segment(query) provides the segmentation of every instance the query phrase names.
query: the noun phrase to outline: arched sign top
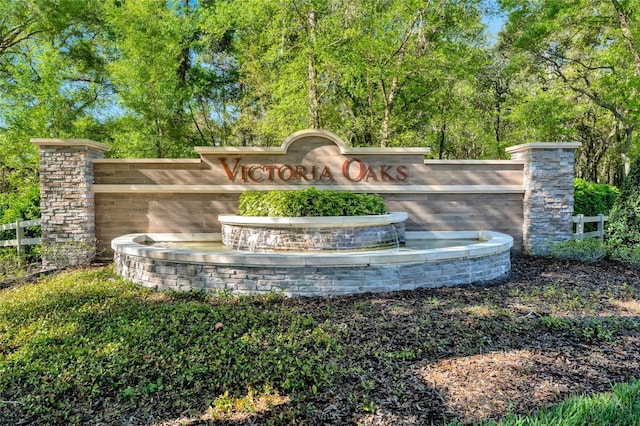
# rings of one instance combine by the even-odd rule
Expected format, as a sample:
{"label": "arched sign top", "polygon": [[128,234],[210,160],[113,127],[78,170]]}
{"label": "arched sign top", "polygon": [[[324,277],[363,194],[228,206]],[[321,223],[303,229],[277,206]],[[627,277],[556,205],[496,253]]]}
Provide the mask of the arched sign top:
{"label": "arched sign top", "polygon": [[287,152],[290,146],[299,140],[312,137],[324,139],[333,142],[339,149],[343,155],[347,150],[347,147],[345,143],[340,137],[329,131],[321,129],[304,129],[294,133],[285,139],[281,146],[282,151]]}
{"label": "arched sign top", "polygon": [[231,155],[238,154],[245,155],[268,154],[286,154],[291,146],[295,143],[304,139],[313,138],[324,139],[336,145],[340,153],[346,155],[389,155],[397,154],[401,155],[412,154],[424,155],[430,152],[430,148],[401,147],[403,148],[375,148],[371,147],[361,148],[357,148],[347,147],[346,143],[337,135],[329,131],[322,129],[305,129],[296,132],[287,137],[279,147],[236,147],[230,146],[208,147],[194,147],[194,150],[201,155],[218,155],[222,154]]}

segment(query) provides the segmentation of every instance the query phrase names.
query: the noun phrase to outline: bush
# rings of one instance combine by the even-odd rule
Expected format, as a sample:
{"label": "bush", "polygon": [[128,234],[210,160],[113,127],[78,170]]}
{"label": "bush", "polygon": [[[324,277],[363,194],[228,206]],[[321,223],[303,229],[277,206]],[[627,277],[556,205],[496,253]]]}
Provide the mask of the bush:
{"label": "bush", "polygon": [[46,267],[60,270],[65,268],[89,265],[94,259],[96,255],[95,246],[96,242],[95,239],[86,242],[82,241],[72,240],[62,243],[41,244],[40,251],[41,256],[46,262]]}
{"label": "bush", "polygon": [[570,240],[553,244],[551,251],[551,255],[554,257],[566,259],[571,259],[591,263],[602,259],[607,253],[605,244],[597,239],[587,239],[582,241],[576,240]]}
{"label": "bush", "polygon": [[249,191],[242,193],[239,200],[239,215],[246,216],[291,217],[320,216],[351,216],[387,214],[387,208],[382,198],[376,194],[360,194],[327,190],[318,190],[312,187],[307,189],[294,191],[275,190],[267,192]]}
{"label": "bush", "polygon": [[[17,220],[25,220],[38,219],[40,216],[40,209],[39,204],[40,200],[39,183],[19,189],[21,191],[0,194],[0,224],[6,224],[14,222]],[[25,236],[27,238],[40,236],[40,227],[30,227],[25,229]],[[10,230],[6,231],[0,231],[0,239],[6,240],[15,239],[15,230]]]}
{"label": "bush", "polygon": [[607,215],[612,208],[620,191],[616,187],[606,184],[600,184],[589,182],[585,180],[577,178],[574,182],[574,214],[582,214],[586,216],[595,216],[599,214]]}
{"label": "bush", "polygon": [[640,268],[640,245],[636,245],[630,246],[609,247],[609,254],[611,258],[627,263],[636,268]]}
{"label": "bush", "polygon": [[18,255],[14,249],[4,249],[0,251],[0,289],[4,283],[12,281],[18,281],[27,274],[24,267],[26,263],[24,256]]}
{"label": "bush", "polygon": [[613,252],[625,248],[630,248],[636,246],[640,246],[640,157],[638,157],[633,164],[629,174],[626,178],[620,190],[620,193],[609,215],[607,231],[607,243]]}

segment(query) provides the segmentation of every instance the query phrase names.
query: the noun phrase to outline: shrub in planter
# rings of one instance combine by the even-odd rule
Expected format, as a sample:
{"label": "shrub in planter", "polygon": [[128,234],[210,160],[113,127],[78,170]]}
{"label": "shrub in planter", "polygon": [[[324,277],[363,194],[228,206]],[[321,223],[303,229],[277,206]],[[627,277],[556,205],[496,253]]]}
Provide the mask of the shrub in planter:
{"label": "shrub in planter", "polygon": [[242,193],[239,200],[239,215],[246,216],[291,217],[330,216],[353,216],[386,214],[388,210],[382,198],[376,194],[363,194],[326,190],[320,190],[312,187],[304,190],[276,190],[267,192],[249,191]]}

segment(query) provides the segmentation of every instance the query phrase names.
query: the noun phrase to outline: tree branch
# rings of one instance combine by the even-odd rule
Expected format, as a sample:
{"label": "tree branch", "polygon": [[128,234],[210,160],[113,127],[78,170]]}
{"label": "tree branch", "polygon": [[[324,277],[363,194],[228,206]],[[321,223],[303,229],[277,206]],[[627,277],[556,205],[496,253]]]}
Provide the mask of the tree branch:
{"label": "tree branch", "polygon": [[621,30],[622,30],[623,37],[626,41],[628,45],[632,55],[635,61],[635,72],[637,76],[640,76],[640,53],[637,46],[635,45],[628,20],[628,13],[624,9],[618,0],[611,0],[612,3],[616,11]]}

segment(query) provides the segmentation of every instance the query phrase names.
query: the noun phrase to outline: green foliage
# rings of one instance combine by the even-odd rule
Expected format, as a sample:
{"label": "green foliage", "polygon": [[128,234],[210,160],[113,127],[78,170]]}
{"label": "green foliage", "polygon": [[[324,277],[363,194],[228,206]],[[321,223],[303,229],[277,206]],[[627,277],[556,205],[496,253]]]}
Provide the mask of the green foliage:
{"label": "green foliage", "polygon": [[14,248],[0,249],[0,288],[2,288],[4,283],[9,283],[23,280],[27,275],[27,271],[25,267],[27,263],[27,261],[24,255],[19,255]]}
{"label": "green foliage", "polygon": [[[178,418],[198,419],[209,415],[212,421],[276,424],[317,424],[327,421],[326,407],[341,401],[332,423],[348,424],[372,413],[399,407],[424,389],[424,381],[415,381],[415,365],[429,365],[450,370],[450,362],[471,354],[470,362],[456,363],[462,368],[474,369],[478,354],[504,351],[528,365],[530,361],[527,349],[531,341],[553,351],[561,340],[569,361],[585,360],[585,345],[593,345],[592,353],[601,354],[601,347],[616,348],[616,341],[638,334],[638,321],[623,308],[624,314],[601,317],[603,303],[611,310],[620,302],[638,300],[638,283],[584,281],[579,283],[568,282],[566,272],[555,267],[515,286],[402,293],[397,295],[326,299],[288,299],[276,294],[240,297],[222,293],[150,291],[118,278],[111,267],[62,272],[34,282],[0,290],[0,424],[129,424],[134,417],[137,423],[150,424]],[[629,424],[630,413],[637,412],[638,388],[605,397],[616,402],[617,413],[597,418],[604,411],[597,405],[582,405],[593,416],[575,424]],[[613,367],[600,370],[619,380],[635,372]],[[525,388],[508,398],[531,400]],[[580,350],[579,358],[571,358],[572,341]],[[427,401],[438,396],[430,391],[419,398]],[[553,416],[546,424],[564,424]],[[548,365],[545,373],[557,372],[555,365]],[[533,313],[523,315],[523,305]]]}
{"label": "green foliage", "polygon": [[637,328],[639,326],[631,319],[623,317],[600,317],[570,318],[560,315],[543,315],[539,320],[541,325],[558,334],[575,339],[584,343],[609,342],[613,342],[615,335],[622,331]]}
{"label": "green foliage", "polygon": [[72,240],[62,243],[58,243],[42,244],[40,248],[40,256],[46,259],[48,266],[59,270],[71,267],[75,267],[88,265],[92,262],[96,255],[95,248],[96,241],[81,241]]}
{"label": "green foliage", "polygon": [[307,189],[294,191],[276,190],[267,192],[247,191],[240,195],[239,204],[239,214],[245,216],[293,217],[316,216],[354,216],[387,214],[387,209],[383,199],[378,194],[361,194],[328,190],[318,190],[312,187]]}
{"label": "green foliage", "polygon": [[606,236],[607,243],[613,251],[628,248],[640,246],[640,157],[638,157],[632,166],[620,190],[620,194],[617,199],[609,215],[609,219]]}
{"label": "green foliage", "polygon": [[[16,191],[4,193],[0,193],[0,224],[5,224],[12,223],[18,220],[40,219],[40,210],[39,205],[40,201],[39,184],[31,184],[27,186],[26,185]],[[40,226],[25,228],[24,233],[25,237],[30,238],[40,236]],[[17,234],[15,230],[0,231],[0,238],[6,240],[15,239]],[[28,246],[26,251],[30,252],[34,249]]]}
{"label": "green foliage", "polygon": [[609,247],[609,256],[614,259],[616,259],[629,264],[637,268],[640,268],[640,245],[634,245],[630,246],[621,246]]}
{"label": "green foliage", "polygon": [[[0,418],[3,424],[15,424],[26,419],[49,424],[126,423],[140,407],[152,407],[159,412],[179,413],[211,404],[217,394],[239,399],[250,389],[272,389],[277,392],[290,393],[303,392],[312,386],[319,388],[331,382],[337,349],[334,337],[311,315],[298,313],[283,302],[282,296],[272,295],[236,298],[224,295],[156,293],[116,278],[110,268],[59,274],[37,283],[0,292],[0,383]],[[93,407],[97,400],[108,401],[108,406]]]}
{"label": "green foliage", "polygon": [[589,238],[591,239],[577,240],[570,240],[553,244],[551,248],[551,255],[554,257],[566,259],[571,259],[586,262],[596,262],[604,258],[607,252],[606,245],[596,238]]}
{"label": "green foliage", "polygon": [[556,0],[516,1],[505,0],[500,2],[508,17],[500,42],[499,52],[506,52],[511,67],[518,72],[514,91],[507,101],[510,111],[509,118],[517,134],[524,134],[527,140],[577,140],[582,142],[577,163],[579,176],[592,181],[607,181],[619,186],[623,155],[634,156],[639,145],[637,136],[639,99],[635,92],[640,83],[638,42],[640,41],[638,3],[629,1],[583,0],[568,1]]}
{"label": "green foliage", "polygon": [[592,395],[581,395],[573,396],[558,405],[543,408],[537,413],[526,416],[520,415],[513,415],[499,421],[488,421],[485,426],[535,426],[558,425],[613,425],[622,426],[638,424],[638,415],[640,411],[640,379],[627,384],[614,384],[611,392]]}
{"label": "green foliage", "polygon": [[574,214],[582,214],[585,216],[595,216],[599,214],[607,215],[613,206],[619,191],[617,188],[607,184],[600,184],[589,182],[583,179],[577,178],[574,182]]}

